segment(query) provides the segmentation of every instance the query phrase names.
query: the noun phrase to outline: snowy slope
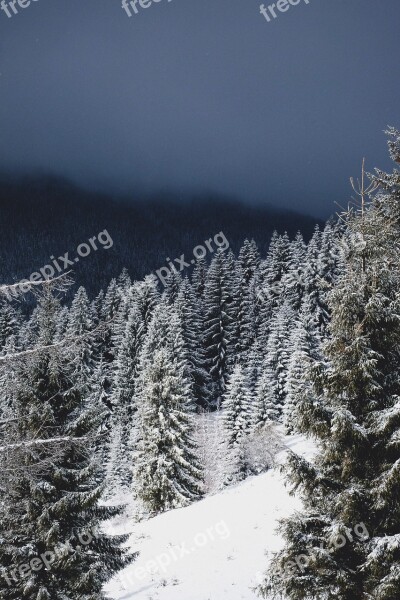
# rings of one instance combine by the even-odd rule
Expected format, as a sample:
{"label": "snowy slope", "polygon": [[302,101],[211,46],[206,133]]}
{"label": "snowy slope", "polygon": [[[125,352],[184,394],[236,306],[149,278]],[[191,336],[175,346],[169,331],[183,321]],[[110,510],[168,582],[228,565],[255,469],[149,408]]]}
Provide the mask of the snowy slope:
{"label": "snowy slope", "polygon": [[[254,600],[258,598],[251,588],[257,584],[267,565],[266,551],[275,551],[280,547],[281,541],[275,531],[278,519],[300,507],[299,500],[288,496],[281,474],[275,469],[265,474],[251,478],[239,485],[207,498],[187,508],[175,510],[138,524],[132,524],[129,529],[124,522],[112,528],[115,533],[126,531],[132,532],[130,543],[133,550],[141,552],[139,558],[108,585],[107,592],[115,600]],[[312,445],[298,437],[286,438],[289,447],[301,454],[312,455]]]}

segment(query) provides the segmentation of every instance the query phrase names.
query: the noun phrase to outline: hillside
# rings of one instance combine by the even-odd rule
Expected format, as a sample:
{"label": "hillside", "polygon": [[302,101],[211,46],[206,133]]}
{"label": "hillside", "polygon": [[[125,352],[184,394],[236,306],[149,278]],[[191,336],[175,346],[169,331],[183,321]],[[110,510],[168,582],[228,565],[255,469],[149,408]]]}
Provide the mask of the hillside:
{"label": "hillside", "polygon": [[[131,532],[130,545],[133,551],[139,551],[140,555],[132,565],[120,573],[106,589],[115,600],[256,600],[257,596],[251,589],[259,582],[266,565],[265,552],[272,552],[279,548],[280,540],[275,530],[279,519],[299,508],[301,504],[297,498],[290,497],[277,467],[265,474],[248,479],[242,483],[185,508],[172,511],[133,526],[129,520],[122,520],[109,528],[114,533]],[[297,436],[287,436],[286,446],[303,455],[311,456],[312,444]],[[284,452],[280,457],[280,463],[284,458]]]}

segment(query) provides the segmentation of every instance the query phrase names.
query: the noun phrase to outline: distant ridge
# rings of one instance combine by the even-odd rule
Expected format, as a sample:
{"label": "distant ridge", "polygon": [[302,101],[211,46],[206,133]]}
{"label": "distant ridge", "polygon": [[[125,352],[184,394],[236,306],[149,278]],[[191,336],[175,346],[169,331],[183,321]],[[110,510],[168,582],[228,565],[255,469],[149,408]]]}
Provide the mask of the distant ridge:
{"label": "distant ridge", "polygon": [[0,279],[2,283],[19,281],[49,262],[50,256],[62,256],[66,251],[73,253],[77,246],[106,228],[115,243],[110,250],[100,249],[81,261],[74,271],[76,285],[84,285],[92,296],[96,294],[126,267],[133,279],[141,279],[147,274],[165,265],[167,257],[173,258],[192,253],[193,248],[223,230],[232,248],[236,253],[246,237],[255,239],[264,256],[273,230],[286,231],[293,237],[299,229],[308,239],[316,224],[322,222],[317,219],[267,206],[248,206],[236,201],[211,196],[174,199],[171,195],[160,195],[149,198],[120,198],[83,190],[60,177],[26,177],[18,179],[0,178]]}

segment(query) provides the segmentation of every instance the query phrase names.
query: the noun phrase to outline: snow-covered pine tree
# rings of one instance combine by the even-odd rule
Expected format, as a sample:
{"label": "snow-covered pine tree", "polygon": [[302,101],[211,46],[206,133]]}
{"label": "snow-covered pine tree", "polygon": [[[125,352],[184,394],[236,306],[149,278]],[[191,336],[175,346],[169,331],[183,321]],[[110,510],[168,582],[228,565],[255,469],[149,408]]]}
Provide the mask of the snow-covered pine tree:
{"label": "snow-covered pine tree", "polygon": [[[74,386],[74,342],[55,344],[56,320],[60,308],[49,287],[45,286],[37,314],[37,345],[26,354],[9,357],[17,374],[8,385],[12,401],[12,419],[2,428],[1,453],[11,462],[22,468],[8,480],[6,494],[0,491],[0,597],[4,600],[15,600],[23,598],[30,600],[98,600],[105,599],[102,589],[104,583],[132,560],[121,547],[127,536],[109,537],[100,531],[101,522],[120,513],[120,509],[98,505],[104,488],[98,484],[98,466],[93,458],[93,435],[102,417],[101,411],[82,394],[82,385]],[[51,554],[51,568],[45,568],[39,558],[46,552]],[[34,559],[39,560],[40,568],[33,568],[29,562]],[[23,576],[18,568],[15,576],[14,568],[27,565]]]}
{"label": "snow-covered pine tree", "polygon": [[239,445],[241,440],[251,429],[251,408],[248,384],[246,377],[245,371],[241,365],[237,362],[229,378],[222,405],[222,418],[224,425],[225,432],[229,446],[234,447]]}
{"label": "snow-covered pine tree", "polygon": [[256,392],[256,403],[259,415],[263,406],[264,420],[281,420],[286,397],[286,385],[288,370],[288,366],[290,355],[290,338],[295,321],[296,314],[291,305],[290,300],[285,300],[282,305],[274,314],[269,326],[270,332],[265,350],[265,358],[263,364],[261,377],[257,385]]}
{"label": "snow-covered pine tree", "polygon": [[144,325],[141,314],[136,303],[132,303],[130,308],[124,333],[117,351],[115,370],[115,375],[113,383],[112,400],[114,407],[112,421],[111,444],[111,454],[110,458],[112,463],[109,467],[108,472],[109,486],[113,489],[128,488],[132,480],[132,451],[131,440],[134,416],[136,409],[135,403],[136,397],[136,385],[138,373],[140,351],[144,341]]}
{"label": "snow-covered pine tree", "polygon": [[298,317],[289,341],[291,352],[288,363],[288,367],[286,383],[286,397],[283,412],[285,428],[288,433],[296,431],[296,408],[299,401],[310,389],[310,383],[307,372],[313,363],[321,358],[320,353],[321,341],[318,328],[315,322],[315,315],[312,314],[309,297],[305,297]]}
{"label": "snow-covered pine tree", "polygon": [[11,303],[4,298],[0,298],[0,352],[2,348],[3,349],[6,343],[10,336],[15,336],[19,328],[21,321],[21,316]]}
{"label": "snow-covered pine tree", "polygon": [[284,299],[284,280],[289,270],[290,260],[290,242],[287,233],[281,236],[274,232],[271,239],[270,245],[266,259],[260,263],[260,273],[258,279],[258,284],[257,295],[259,320],[258,318],[259,331],[258,335],[262,343],[266,345],[269,336],[271,319],[275,311],[282,305]]}
{"label": "snow-covered pine tree", "polygon": [[252,406],[252,421],[255,427],[263,426],[268,421],[274,421],[278,422],[281,418],[282,412],[282,404],[277,402],[276,396],[272,387],[275,377],[271,362],[265,362],[255,388],[254,399]]}
{"label": "snow-covered pine tree", "polygon": [[189,382],[181,363],[174,355],[169,346],[154,350],[150,361],[146,361],[141,374],[142,383],[138,401],[138,420],[140,432],[135,454],[134,467],[135,494],[150,514],[156,514],[176,508],[186,506],[202,497],[202,473],[195,454],[195,445],[193,441],[192,402]]}
{"label": "snow-covered pine tree", "polygon": [[[91,336],[93,325],[91,309],[85,288],[80,287],[73,299],[66,323],[64,335],[69,339],[75,339],[74,346],[75,350],[75,354],[73,362],[74,368],[73,376],[74,386],[81,385],[84,389],[88,384],[94,369],[94,357],[93,340]],[[57,339],[60,339],[60,329],[57,325]]]}
{"label": "snow-covered pine tree", "polygon": [[121,273],[117,279],[117,285],[120,290],[121,290],[122,294],[127,294],[132,284],[130,276],[128,270],[124,267]]}
{"label": "snow-covered pine tree", "polygon": [[[133,439],[135,435],[134,422],[135,398],[140,353],[152,318],[160,297],[155,276],[149,275],[142,281],[135,282],[128,288],[129,279],[120,290],[121,301],[112,303],[118,307],[111,325],[111,341],[113,348],[114,359],[111,364],[103,364],[104,378],[104,395],[109,398],[110,415],[106,426],[109,431],[108,443],[106,452],[108,492],[111,496],[118,487],[127,488],[131,483]],[[111,288],[111,297],[115,296],[115,287],[112,283]]]}
{"label": "snow-covered pine tree", "polygon": [[255,274],[260,264],[260,255],[256,243],[253,238],[250,242],[247,238],[244,242],[239,252],[238,261],[242,269],[244,281],[249,285]]}
{"label": "snow-covered pine tree", "polygon": [[[265,598],[284,596],[291,600],[314,598],[326,600],[394,600],[400,597],[400,453],[399,434],[400,412],[400,250],[400,173],[397,169],[389,175],[378,172],[376,181],[381,188],[368,208],[365,204],[364,186],[361,184],[361,207],[355,217],[348,215],[348,250],[344,272],[327,299],[331,310],[330,339],[324,347],[328,368],[321,364],[312,371],[313,395],[305,395],[297,409],[299,430],[319,441],[318,454],[314,463],[292,454],[288,466],[290,480],[303,495],[304,511],[282,522],[281,529],[286,543],[284,549],[275,556],[266,581],[260,590]],[[400,162],[400,134],[391,130],[394,140],[391,152],[394,159]],[[362,537],[353,533],[359,524],[366,534]],[[295,561],[301,556],[301,569]]]}
{"label": "snow-covered pine tree", "polygon": [[[125,331],[129,312],[132,305],[132,287],[127,290],[119,287],[121,295],[121,301],[116,314],[113,320],[112,325],[111,342],[114,349],[115,347],[114,356],[116,359]],[[115,371],[115,362],[114,360],[113,371]]]}
{"label": "snow-covered pine tree", "polygon": [[174,306],[181,322],[183,339],[185,343],[187,358],[190,368],[190,377],[192,385],[192,390],[194,399],[198,407],[205,409],[209,408],[211,400],[211,384],[209,375],[206,369],[206,362],[204,340],[204,327],[201,301],[200,304],[189,281],[186,277],[181,286],[179,293]]}
{"label": "snow-covered pine tree", "polygon": [[229,467],[227,472],[229,482],[238,481],[244,479],[247,471],[244,456],[244,438],[250,432],[252,424],[251,419],[251,412],[249,390],[244,370],[238,362],[234,368],[232,373],[229,378],[226,391],[223,398],[221,416],[223,424],[224,438],[229,455],[228,460]]}
{"label": "snow-covered pine tree", "polygon": [[182,277],[178,271],[171,271],[169,275],[166,277],[164,290],[162,296],[163,300],[168,304],[173,304],[176,300],[180,290],[182,283]]}
{"label": "snow-covered pine tree", "polygon": [[108,287],[104,297],[104,301],[100,311],[100,319],[103,324],[102,331],[98,337],[98,341],[97,345],[99,354],[105,362],[111,364],[115,357],[116,352],[115,343],[117,341],[114,336],[115,328],[120,308],[123,303],[123,298],[122,293],[117,284],[116,279],[112,279]]}
{"label": "snow-covered pine tree", "polygon": [[255,394],[255,389],[263,371],[263,359],[265,351],[265,348],[262,347],[260,339],[257,336],[249,351],[247,352],[246,359],[244,366],[251,396],[254,398]]}
{"label": "snow-covered pine tree", "polygon": [[306,266],[306,254],[307,248],[302,235],[299,231],[294,240],[290,243],[290,248],[288,266],[288,272],[284,275],[283,279],[284,297],[290,301],[292,307],[296,312],[300,309],[304,294],[305,282],[304,274]]}
{"label": "snow-covered pine tree", "polygon": [[[93,404],[97,403],[98,408],[102,411],[103,417],[102,422],[98,427],[99,436],[95,441],[95,453],[98,458],[105,457],[104,448],[107,443],[106,431],[107,431],[110,410],[110,405],[108,401],[108,391],[110,387],[109,374],[109,370],[101,357],[96,359],[97,349],[97,336],[94,330],[93,311],[92,306],[89,302],[85,288],[80,287],[74,297],[69,311],[65,315],[63,306],[58,313],[55,339],[59,342],[66,340],[73,340],[73,355],[71,363],[71,379],[75,388],[83,397],[90,396]],[[65,319],[65,325],[59,322]]]}
{"label": "snow-covered pine tree", "polygon": [[[190,382],[190,366],[188,360],[188,351],[185,345],[181,320],[175,307],[161,301],[155,308],[145,336],[144,343],[141,349],[139,360],[138,373],[138,383],[139,389],[143,381],[143,372],[153,360],[153,356],[156,351],[164,348],[168,349]],[[191,407],[194,408],[194,403]]]}
{"label": "snow-covered pine tree", "polygon": [[228,373],[231,372],[240,352],[241,345],[240,334],[240,324],[243,324],[243,320],[241,317],[241,308],[239,284],[239,267],[233,251],[230,248],[223,260],[225,281],[227,294],[226,303],[226,308],[228,317],[226,331],[226,335],[228,351],[227,356],[227,365]]}
{"label": "snow-covered pine tree", "polygon": [[97,325],[102,319],[102,314],[104,303],[104,299],[105,295],[103,290],[101,290],[94,300],[93,300],[91,304],[91,308],[92,318],[95,325]]}
{"label": "snow-covered pine tree", "polygon": [[206,330],[205,335],[206,354],[208,367],[213,383],[213,405],[219,407],[226,388],[226,380],[228,372],[228,363],[229,353],[234,350],[229,346],[229,342],[232,337],[233,318],[232,313],[232,296],[231,277],[227,276],[226,258],[224,253],[220,248],[211,263],[207,276],[206,284],[204,293],[205,321]]}
{"label": "snow-covered pine tree", "polygon": [[310,304],[310,310],[313,315],[316,324],[317,332],[321,339],[325,337],[327,328],[330,318],[328,307],[326,301],[326,295],[330,288],[336,280],[340,271],[340,266],[339,253],[337,247],[337,240],[338,234],[337,227],[328,223],[322,233],[317,225],[314,233],[307,247],[307,251],[304,274],[305,286],[305,295],[309,298]]}
{"label": "snow-covered pine tree", "polygon": [[199,301],[203,299],[206,281],[207,275],[207,264],[204,258],[199,258],[196,262],[193,272],[191,280],[194,291]]}
{"label": "snow-covered pine tree", "polygon": [[111,394],[108,376],[109,369],[107,365],[101,360],[95,364],[93,372],[91,376],[89,393],[88,398],[88,405],[97,406],[98,410],[102,412],[102,418],[95,432],[94,447],[94,455],[99,466],[98,475],[98,479],[99,483],[105,483],[106,487],[106,494],[109,493],[108,482],[108,476],[111,464],[110,449],[110,445],[112,425],[112,417],[114,409],[112,402]]}
{"label": "snow-covered pine tree", "polygon": [[144,335],[147,331],[155,310],[160,301],[160,294],[158,290],[157,278],[153,275],[147,275],[143,281],[135,282],[132,288],[132,301],[136,306],[139,311],[143,325],[143,333]]}
{"label": "snow-covered pine tree", "polygon": [[321,236],[321,246],[318,258],[318,267],[319,277],[328,284],[333,285],[340,274],[342,266],[341,256],[338,247],[338,238],[341,236],[342,221],[336,222],[329,220],[325,226]]}
{"label": "snow-covered pine tree", "polygon": [[[257,300],[255,296],[255,287],[253,283],[259,263],[259,255],[257,247],[254,241],[250,242],[246,239],[239,253],[239,257],[236,263],[236,281],[237,281],[235,293],[236,297],[235,309],[236,331],[237,340],[236,347],[236,355],[246,354],[249,350],[254,342],[256,337],[256,310]],[[246,360],[243,355],[242,360]]]}

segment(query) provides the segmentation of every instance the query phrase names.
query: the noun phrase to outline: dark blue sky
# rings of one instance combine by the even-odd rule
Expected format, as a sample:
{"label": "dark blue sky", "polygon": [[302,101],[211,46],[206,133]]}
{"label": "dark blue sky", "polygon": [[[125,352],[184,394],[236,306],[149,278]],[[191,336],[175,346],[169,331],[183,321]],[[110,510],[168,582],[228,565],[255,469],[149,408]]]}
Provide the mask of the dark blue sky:
{"label": "dark blue sky", "polygon": [[81,183],[122,191],[133,189],[152,191],[166,188],[177,193],[211,191],[234,196],[249,202],[265,202],[323,216],[335,211],[334,200],[345,203],[350,194],[349,176],[358,175],[364,154],[370,169],[377,165],[390,169],[383,131],[388,124],[400,127],[399,27],[400,0],[311,0],[308,5],[303,1],[269,23],[259,12],[260,0],[161,0],[129,19],[121,6],[121,0],[37,0],[11,18],[0,11],[0,169],[39,169],[63,174]]}

